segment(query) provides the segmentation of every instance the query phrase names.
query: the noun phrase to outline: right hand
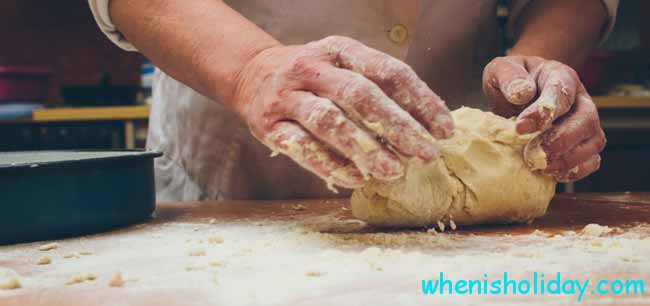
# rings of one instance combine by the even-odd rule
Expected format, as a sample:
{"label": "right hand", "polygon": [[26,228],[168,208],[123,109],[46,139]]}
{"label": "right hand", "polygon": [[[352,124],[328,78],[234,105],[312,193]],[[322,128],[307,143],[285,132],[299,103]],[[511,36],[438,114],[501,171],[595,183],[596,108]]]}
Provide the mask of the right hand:
{"label": "right hand", "polygon": [[434,138],[448,138],[453,132],[453,121],[445,104],[415,73],[408,65],[388,55],[368,47],[353,39],[333,36],[303,45],[272,47],[261,52],[248,62],[239,75],[233,103],[237,111],[247,123],[253,135],[275,152],[282,153],[328,182],[346,188],[359,188],[369,176],[386,182],[400,177],[404,174],[404,167],[395,152],[407,157],[416,157],[426,162],[438,158],[438,150]]}

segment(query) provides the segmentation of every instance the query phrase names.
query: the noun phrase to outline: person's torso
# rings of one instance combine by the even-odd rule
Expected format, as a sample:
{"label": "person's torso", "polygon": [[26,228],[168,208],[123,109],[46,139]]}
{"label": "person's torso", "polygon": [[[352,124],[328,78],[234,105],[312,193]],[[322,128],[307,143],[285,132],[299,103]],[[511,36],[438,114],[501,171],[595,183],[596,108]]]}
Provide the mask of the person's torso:
{"label": "person's torso", "polygon": [[[331,0],[327,1],[307,0],[231,0],[227,3],[284,44],[302,44],[332,35],[348,36],[405,61],[414,68],[420,77],[454,109],[462,105],[482,107],[481,74],[483,66],[498,52],[497,41],[496,1],[451,0],[401,0]],[[285,157],[269,157],[270,151],[252,137],[238,117],[219,103],[202,96],[159,71],[155,77],[153,106],[147,147],[164,151],[165,157],[156,161],[157,185],[162,200],[190,200],[210,198],[247,199],[273,199],[332,196],[322,181]]]}

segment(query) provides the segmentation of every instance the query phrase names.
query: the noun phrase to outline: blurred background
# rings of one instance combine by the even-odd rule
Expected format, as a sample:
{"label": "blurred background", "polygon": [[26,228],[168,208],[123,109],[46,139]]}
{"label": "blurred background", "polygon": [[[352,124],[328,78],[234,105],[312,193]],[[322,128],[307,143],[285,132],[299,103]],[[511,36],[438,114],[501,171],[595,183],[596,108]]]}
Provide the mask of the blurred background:
{"label": "blurred background", "polygon": [[[82,0],[43,1],[39,0],[1,0],[0,5],[0,79],[0,151],[59,149],[86,149],[141,148],[145,146],[153,66],[140,54],[122,51],[110,43],[97,28],[86,2]],[[583,81],[596,102],[609,143],[604,153],[601,171],[574,185],[567,185],[560,187],[567,191],[593,192],[650,190],[650,0],[621,0],[616,27],[607,41],[595,51],[579,72]],[[504,28],[508,14],[507,7],[501,4],[496,13]],[[502,34],[504,53],[512,43],[512,38]]]}

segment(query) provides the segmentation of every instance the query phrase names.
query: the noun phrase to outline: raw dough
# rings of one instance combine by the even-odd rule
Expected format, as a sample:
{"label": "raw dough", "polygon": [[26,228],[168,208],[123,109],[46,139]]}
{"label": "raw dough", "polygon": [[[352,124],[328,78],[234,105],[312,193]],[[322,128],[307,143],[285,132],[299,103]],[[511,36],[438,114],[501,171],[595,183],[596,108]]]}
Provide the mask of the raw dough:
{"label": "raw dough", "polygon": [[115,272],[117,273],[114,273],[110,280],[109,285],[111,287],[123,287],[125,282],[120,272]]}
{"label": "raw dough", "polygon": [[9,290],[18,289],[22,288],[22,285],[20,281],[19,276],[15,271],[7,269],[0,267],[0,290]]}
{"label": "raw dough", "polygon": [[438,221],[464,225],[472,224],[528,222],[544,214],[555,190],[555,181],[548,177],[531,171],[524,161],[523,154],[524,146],[537,135],[518,135],[515,129],[515,121],[475,109],[464,107],[451,112],[455,123],[455,131],[452,138],[438,141],[441,147],[441,158],[427,165],[416,159],[408,161],[405,177],[393,182],[387,183],[371,180],[363,187],[354,191],[351,200],[353,216],[370,224],[381,226],[427,226],[438,225]]}
{"label": "raw dough", "polygon": [[38,249],[41,251],[48,251],[53,250],[58,248],[58,243],[54,242],[52,243],[46,244],[39,247]]}
{"label": "raw dough", "polygon": [[51,263],[51,258],[48,256],[42,256],[37,262],[38,265],[46,265]]}
{"label": "raw dough", "polygon": [[93,274],[79,274],[71,277],[66,283],[66,285],[72,285],[82,283],[88,281],[92,281],[96,280],[97,276]]}

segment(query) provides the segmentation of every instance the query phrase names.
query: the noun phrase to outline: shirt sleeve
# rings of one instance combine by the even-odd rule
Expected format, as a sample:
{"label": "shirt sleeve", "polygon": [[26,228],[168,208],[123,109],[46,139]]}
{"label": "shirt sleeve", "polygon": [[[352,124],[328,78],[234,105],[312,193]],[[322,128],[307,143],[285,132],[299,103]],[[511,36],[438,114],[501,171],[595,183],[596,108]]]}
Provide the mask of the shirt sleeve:
{"label": "shirt sleeve", "polygon": [[[599,44],[604,43],[608,36],[611,32],[615,24],[619,2],[619,0],[600,0],[605,7],[607,11],[608,15],[608,23],[605,31],[603,31]],[[510,35],[514,33],[514,26],[516,21],[523,11],[526,6],[533,0],[510,0],[510,11],[507,29]]]}
{"label": "shirt sleeve", "polygon": [[99,27],[102,32],[115,44],[122,49],[128,51],[138,51],[132,44],[128,42],[125,38],[117,29],[113,23],[110,17],[109,10],[109,4],[110,0],[88,0],[89,5],[95,20]]}

